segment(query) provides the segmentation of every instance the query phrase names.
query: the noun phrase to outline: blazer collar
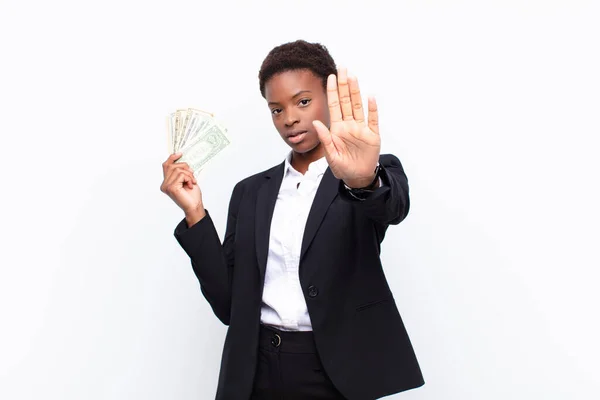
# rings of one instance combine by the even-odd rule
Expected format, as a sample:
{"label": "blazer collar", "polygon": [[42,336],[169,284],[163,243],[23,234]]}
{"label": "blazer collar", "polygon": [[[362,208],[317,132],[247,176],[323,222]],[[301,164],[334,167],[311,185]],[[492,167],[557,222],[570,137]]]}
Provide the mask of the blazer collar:
{"label": "blazer collar", "polygon": [[306,224],[301,248],[300,261],[301,262],[310,246],[331,204],[337,195],[339,186],[339,181],[333,174],[330,168],[327,168],[318,188],[308,216]]}
{"label": "blazer collar", "polygon": [[[262,282],[264,282],[268,252],[271,223],[276,202],[284,174],[287,170],[285,161],[265,173],[262,185],[258,188],[256,208],[255,235],[256,254]],[[325,216],[330,205],[338,194],[339,182],[324,160],[317,160],[317,164],[323,162],[326,168],[312,204],[305,227],[301,248],[300,261],[301,262],[309,248]],[[323,166],[316,164],[317,169]]]}
{"label": "blazer collar", "polygon": [[257,260],[261,276],[261,282],[264,282],[268,252],[270,229],[273,213],[279,190],[282,182],[284,170],[285,162],[282,163],[266,172],[264,176],[264,180],[258,190],[257,194],[255,219],[255,241]]}

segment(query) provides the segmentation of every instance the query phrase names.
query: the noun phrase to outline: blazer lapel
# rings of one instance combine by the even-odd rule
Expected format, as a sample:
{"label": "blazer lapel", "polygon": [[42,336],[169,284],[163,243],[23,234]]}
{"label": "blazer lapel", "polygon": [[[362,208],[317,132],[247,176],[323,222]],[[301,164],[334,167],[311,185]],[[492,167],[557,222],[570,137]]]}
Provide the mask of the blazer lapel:
{"label": "blazer lapel", "polygon": [[333,174],[330,168],[327,168],[322,179],[314,199],[307,221],[302,242],[300,260],[302,260],[326,214],[326,212],[338,193],[339,181]]}
{"label": "blazer lapel", "polygon": [[264,281],[268,252],[269,240],[271,223],[275,205],[283,177],[283,172],[285,163],[283,163],[269,171],[265,176],[265,180],[258,190],[255,217],[255,240],[257,260],[261,277],[261,281]]}

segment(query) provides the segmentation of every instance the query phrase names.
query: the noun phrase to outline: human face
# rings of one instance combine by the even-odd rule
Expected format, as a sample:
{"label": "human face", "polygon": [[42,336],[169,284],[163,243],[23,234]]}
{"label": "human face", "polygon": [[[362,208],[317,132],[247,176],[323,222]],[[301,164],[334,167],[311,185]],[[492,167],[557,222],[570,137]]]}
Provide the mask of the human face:
{"label": "human face", "polygon": [[326,92],[323,86],[322,79],[309,70],[303,69],[282,72],[275,75],[268,80],[265,85],[265,97],[272,115],[273,122],[281,137],[292,149],[296,153],[307,155],[311,153],[322,153],[322,147],[312,121],[319,120],[329,128],[330,123]]}

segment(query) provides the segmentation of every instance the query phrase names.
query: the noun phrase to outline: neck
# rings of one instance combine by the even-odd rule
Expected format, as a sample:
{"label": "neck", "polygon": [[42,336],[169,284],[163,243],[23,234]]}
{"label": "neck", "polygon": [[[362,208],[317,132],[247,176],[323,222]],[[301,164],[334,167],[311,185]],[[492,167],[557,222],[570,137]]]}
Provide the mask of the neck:
{"label": "neck", "polygon": [[303,174],[305,174],[308,169],[309,165],[313,162],[322,158],[325,154],[323,146],[319,143],[315,148],[305,153],[298,153],[294,151],[292,154],[291,164],[294,169]]}

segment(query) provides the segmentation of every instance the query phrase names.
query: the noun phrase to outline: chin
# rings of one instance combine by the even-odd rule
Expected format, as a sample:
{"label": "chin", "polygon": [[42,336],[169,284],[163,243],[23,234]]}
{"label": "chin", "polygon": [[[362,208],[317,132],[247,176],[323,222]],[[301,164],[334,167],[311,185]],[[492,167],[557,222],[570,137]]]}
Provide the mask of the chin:
{"label": "chin", "polygon": [[288,143],[292,150],[297,153],[302,154],[310,153],[311,152],[319,149],[320,145],[320,142],[314,143],[301,142],[301,143],[294,144]]}

